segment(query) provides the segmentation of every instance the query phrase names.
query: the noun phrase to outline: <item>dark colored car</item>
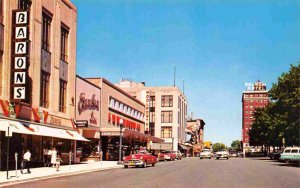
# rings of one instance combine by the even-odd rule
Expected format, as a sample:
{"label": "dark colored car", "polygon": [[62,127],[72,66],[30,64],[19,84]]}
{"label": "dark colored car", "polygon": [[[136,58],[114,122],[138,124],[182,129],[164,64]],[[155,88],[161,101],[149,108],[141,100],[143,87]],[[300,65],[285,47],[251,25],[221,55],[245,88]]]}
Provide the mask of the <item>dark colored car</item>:
{"label": "dark colored car", "polygon": [[272,160],[279,160],[280,156],[280,154],[284,151],[282,150],[277,150],[277,151],[270,153],[269,153],[268,157]]}

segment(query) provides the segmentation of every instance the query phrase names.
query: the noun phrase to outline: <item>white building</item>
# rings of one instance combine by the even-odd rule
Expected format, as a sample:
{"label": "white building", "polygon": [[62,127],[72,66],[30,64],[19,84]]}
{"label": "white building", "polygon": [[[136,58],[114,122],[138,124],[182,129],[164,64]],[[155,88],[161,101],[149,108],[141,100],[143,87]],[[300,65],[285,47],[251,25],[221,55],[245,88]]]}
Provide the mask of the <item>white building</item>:
{"label": "white building", "polygon": [[170,143],[170,149],[178,150],[178,145],[184,143],[186,139],[185,136],[185,132],[187,121],[187,99],[178,87],[172,86],[148,87],[143,82],[139,83],[126,80],[123,80],[116,84],[117,86],[139,100],[145,103],[145,131],[154,136],[164,139],[166,143]]}

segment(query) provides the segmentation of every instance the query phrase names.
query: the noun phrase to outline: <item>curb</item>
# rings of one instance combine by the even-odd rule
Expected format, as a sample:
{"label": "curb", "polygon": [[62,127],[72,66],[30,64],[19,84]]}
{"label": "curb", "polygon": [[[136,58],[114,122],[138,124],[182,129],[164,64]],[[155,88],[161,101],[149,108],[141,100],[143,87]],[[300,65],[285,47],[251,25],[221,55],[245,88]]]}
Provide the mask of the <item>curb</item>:
{"label": "curb", "polygon": [[63,177],[75,175],[83,174],[87,173],[100,171],[111,170],[123,168],[123,166],[116,166],[114,167],[110,167],[98,169],[85,170],[76,172],[71,172],[67,173],[59,174],[50,175],[37,177],[25,179],[24,180],[20,180],[16,179],[15,181],[6,182],[2,183],[0,183],[0,187],[10,186],[20,184],[25,183],[42,180],[50,179],[59,177]]}

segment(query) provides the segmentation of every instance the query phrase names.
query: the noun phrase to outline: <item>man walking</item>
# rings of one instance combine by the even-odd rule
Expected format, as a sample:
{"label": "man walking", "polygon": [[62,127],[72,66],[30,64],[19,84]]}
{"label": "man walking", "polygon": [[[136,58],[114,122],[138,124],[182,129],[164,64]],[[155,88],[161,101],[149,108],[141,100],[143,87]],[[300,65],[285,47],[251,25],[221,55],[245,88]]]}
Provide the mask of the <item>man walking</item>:
{"label": "man walking", "polygon": [[29,173],[31,173],[30,168],[30,164],[29,166],[31,155],[30,151],[29,151],[27,148],[26,153],[24,153],[23,158],[21,165],[21,173],[23,174],[24,167],[25,168],[27,168],[27,173],[31,174]]}

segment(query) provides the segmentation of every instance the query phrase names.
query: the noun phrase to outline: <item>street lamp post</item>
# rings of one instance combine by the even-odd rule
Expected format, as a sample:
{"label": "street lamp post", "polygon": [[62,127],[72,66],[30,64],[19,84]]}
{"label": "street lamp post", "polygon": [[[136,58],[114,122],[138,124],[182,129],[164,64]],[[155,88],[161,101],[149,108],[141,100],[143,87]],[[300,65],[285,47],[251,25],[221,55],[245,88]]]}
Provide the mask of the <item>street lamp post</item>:
{"label": "street lamp post", "polygon": [[122,165],[121,159],[122,155],[121,153],[122,151],[121,147],[122,149],[122,132],[123,124],[123,120],[121,117],[120,122],[120,126],[119,124],[120,128],[120,134],[119,149],[119,160],[117,164],[120,165]]}

